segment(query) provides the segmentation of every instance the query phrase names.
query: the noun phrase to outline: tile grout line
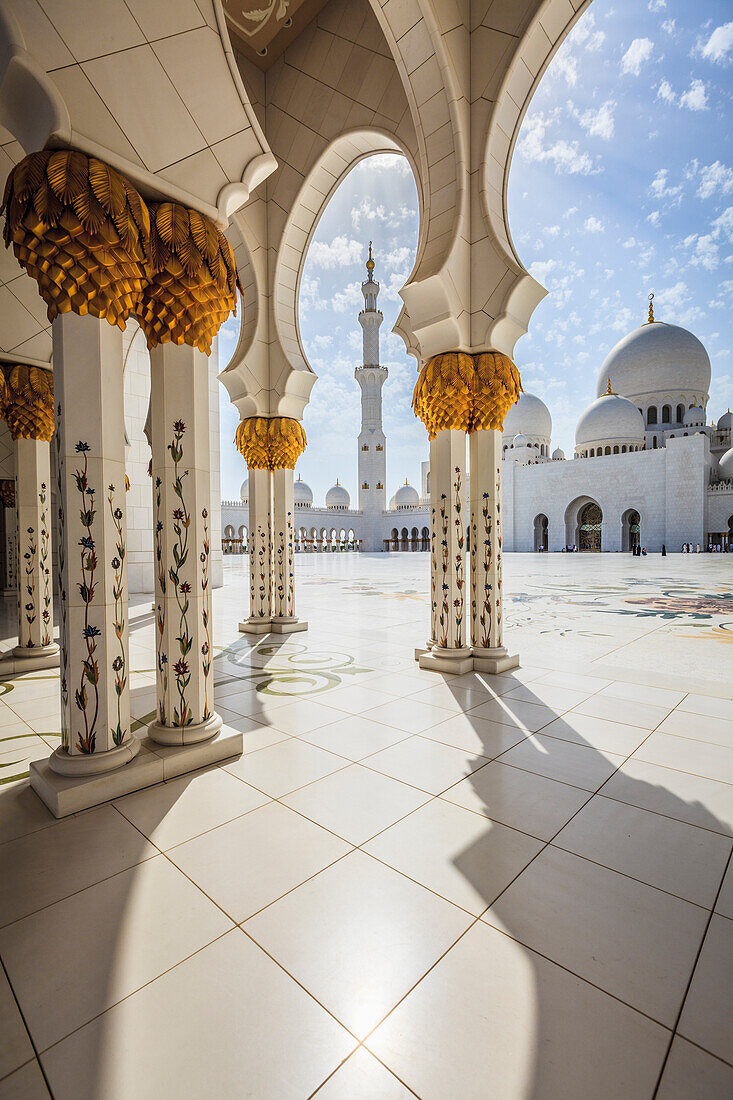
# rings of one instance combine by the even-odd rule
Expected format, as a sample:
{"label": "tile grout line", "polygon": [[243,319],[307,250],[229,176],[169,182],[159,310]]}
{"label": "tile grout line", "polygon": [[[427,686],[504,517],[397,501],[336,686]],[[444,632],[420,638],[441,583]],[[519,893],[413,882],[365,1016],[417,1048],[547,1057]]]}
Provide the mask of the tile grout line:
{"label": "tile grout line", "polygon": [[[10,989],[31,1046],[34,1053],[34,1059],[42,1075],[49,1094],[53,1098],[54,1095],[45,1071],[45,1069],[41,1063],[38,1049],[31,1033],[24,1013],[14,987],[7,970],[4,960],[0,956],[0,966]],[[4,1079],[5,1080],[13,1073],[24,1066],[30,1063],[33,1059],[29,1059],[20,1066],[15,1067]]]}

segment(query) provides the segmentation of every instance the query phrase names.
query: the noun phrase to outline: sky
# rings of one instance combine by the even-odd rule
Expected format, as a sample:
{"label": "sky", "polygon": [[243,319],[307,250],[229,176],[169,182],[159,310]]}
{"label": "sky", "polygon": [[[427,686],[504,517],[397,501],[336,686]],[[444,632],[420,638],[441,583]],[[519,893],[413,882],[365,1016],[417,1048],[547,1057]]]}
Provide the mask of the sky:
{"label": "sky", "polygon": [[[596,374],[616,341],[646,320],[647,295],[655,292],[655,318],[689,327],[705,344],[713,366],[708,415],[715,419],[733,402],[733,155],[730,118],[733,99],[733,8],[725,0],[594,0],[548,67],[523,122],[511,167],[508,194],[509,225],[521,263],[549,290],[513,353],[526,390],[543,397],[553,417],[553,444],[572,456],[576,419],[595,396]],[[390,373],[383,391],[388,497],[406,479],[420,487],[420,462],[427,457],[426,431],[409,408],[418,365],[391,330],[400,309],[399,291],[413,266],[418,230],[418,198],[409,164],[397,155],[363,160],[342,183],[323,214],[306,257],[300,297],[301,337],[310,363],[318,377],[303,419],[309,444],[296,469],[311,486],[318,504],[338,476],[357,506],[357,437],[360,424],[360,394],[352,372],[361,361],[360,290],[369,239],[373,240],[383,314],[381,360]],[[222,498],[236,499],[247,468],[232,443],[238,417],[221,387]],[[235,342],[238,322],[229,321],[220,334],[220,363],[225,366]]]}

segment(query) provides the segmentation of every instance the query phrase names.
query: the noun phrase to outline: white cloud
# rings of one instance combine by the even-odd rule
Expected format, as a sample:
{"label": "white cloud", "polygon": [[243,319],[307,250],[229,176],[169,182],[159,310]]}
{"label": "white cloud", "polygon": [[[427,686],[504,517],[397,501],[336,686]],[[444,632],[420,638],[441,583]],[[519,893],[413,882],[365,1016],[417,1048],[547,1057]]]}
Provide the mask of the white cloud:
{"label": "white cloud", "polygon": [[622,247],[626,249],[632,248],[637,246],[637,241],[633,236],[628,238],[622,243]]}
{"label": "white cloud", "polygon": [[602,104],[597,110],[589,109],[582,113],[576,115],[581,126],[592,136],[597,136],[604,140],[610,140],[614,134],[614,111],[617,103],[610,98]]}
{"label": "white cloud", "polygon": [[412,266],[414,255],[414,248],[407,246],[399,246],[386,253],[383,259],[385,265],[389,268],[397,268],[404,269]]}
{"label": "white cloud", "polygon": [[664,20],[661,26],[662,26],[662,30],[670,36],[674,34],[676,27],[676,23],[675,19]]}
{"label": "white cloud", "polygon": [[655,13],[662,10],[666,7],[666,0],[649,0],[648,7],[649,11]]}
{"label": "white cloud", "polygon": [[575,27],[572,33],[572,40],[574,44],[580,45],[590,52],[595,52],[601,47],[606,37],[605,32],[599,30],[595,30],[595,16],[593,12],[587,12]]}
{"label": "white cloud", "polygon": [[718,27],[713,31],[708,40],[700,49],[701,56],[717,63],[725,63],[733,50],[733,22],[729,22]]}
{"label": "white cloud", "polygon": [[657,209],[648,215],[646,219],[648,221],[654,226],[658,225],[660,218],[660,213]]}
{"label": "white cloud", "polygon": [[642,66],[651,56],[653,49],[653,42],[648,38],[638,38],[633,40],[621,60],[621,72],[625,74],[639,75]]}
{"label": "white cloud", "polygon": [[564,212],[563,217],[564,219],[568,219],[578,212],[578,206],[571,206]]}
{"label": "white cloud", "polygon": [[550,237],[557,237],[560,232],[560,225],[545,226],[542,231],[543,235]]}
{"label": "white cloud", "polygon": [[672,88],[671,84],[667,80],[663,79],[660,83],[657,92],[657,99],[661,99],[666,102],[672,104],[676,102],[676,95]]}
{"label": "white cloud", "polygon": [[416,212],[403,204],[393,209],[387,209],[384,204],[374,202],[369,196],[365,196],[358,205],[351,209],[351,218],[354,228],[358,230],[364,225],[370,226],[376,223],[395,228],[401,225],[409,219],[415,217]]}
{"label": "white cloud", "polygon": [[551,118],[540,112],[526,120],[517,147],[519,154],[530,162],[548,162],[554,165],[556,174],[587,175],[600,170],[595,165],[592,158],[586,153],[580,150],[577,142],[570,142],[564,139],[558,139],[545,144],[545,140],[548,136],[547,131],[555,120],[555,115]]}
{"label": "white cloud", "polygon": [[363,306],[363,300],[361,292],[361,287],[359,282],[352,282],[346,286],[344,290],[335,292],[331,300],[331,307],[334,311],[339,313],[353,310],[359,306]]}
{"label": "white cloud", "polygon": [[681,199],[682,185],[670,186],[667,179],[668,174],[667,169],[660,169],[656,174],[649,188],[650,194],[657,199],[669,199],[672,205],[679,205]]}
{"label": "white cloud", "polygon": [[605,228],[604,224],[594,216],[589,216],[584,223],[584,227],[587,232],[594,233],[604,232]]}
{"label": "white cloud", "polygon": [[349,266],[360,261],[364,250],[363,244],[359,241],[341,235],[333,238],[332,242],[314,241],[311,245],[308,252],[308,259],[317,267],[327,270]]}
{"label": "white cloud", "polygon": [[718,194],[726,194],[733,190],[733,170],[716,160],[715,162],[700,169],[700,181],[696,196],[702,199],[706,199]]}
{"label": "white cloud", "polygon": [[319,333],[312,337],[312,345],[319,351],[323,351],[332,344],[332,335],[327,333],[323,334]]}
{"label": "white cloud", "polygon": [[556,260],[549,260],[545,261],[536,261],[532,263],[529,270],[531,276],[544,285],[549,274],[557,268],[558,264]]}
{"label": "white cloud", "polygon": [[680,105],[694,111],[700,111],[708,108],[706,84],[698,79],[693,79],[688,90],[681,95],[679,101]]}

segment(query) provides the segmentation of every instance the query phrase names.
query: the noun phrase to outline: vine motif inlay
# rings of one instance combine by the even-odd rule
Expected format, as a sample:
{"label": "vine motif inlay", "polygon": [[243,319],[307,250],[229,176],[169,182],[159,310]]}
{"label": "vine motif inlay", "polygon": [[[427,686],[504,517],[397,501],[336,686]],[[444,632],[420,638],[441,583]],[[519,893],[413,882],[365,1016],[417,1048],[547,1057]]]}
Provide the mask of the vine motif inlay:
{"label": "vine motif inlay", "polygon": [[[59,539],[57,552],[61,627],[60,631],[61,645],[60,669],[61,709],[61,748],[68,750],[69,746],[68,709],[68,648],[67,625],[67,596],[64,582],[65,560],[65,513],[63,505],[64,468],[65,464],[62,453],[60,428],[58,426],[55,435],[56,443]],[[62,408],[60,402],[57,406],[57,425],[60,426]]]}
{"label": "vine motif inlay", "polygon": [[449,606],[448,564],[449,560],[448,539],[448,532],[449,524],[447,512],[447,495],[442,492],[440,509],[441,529],[441,559],[440,563],[442,599],[438,625],[440,630],[439,645],[445,648],[448,644],[449,617],[450,613]]}
{"label": "vine motif inlay", "polygon": [[483,538],[483,559],[482,568],[484,584],[484,589],[482,609],[479,619],[481,630],[480,644],[482,648],[489,648],[491,644],[492,606],[492,594],[493,586],[490,582],[492,563],[492,518],[490,513],[489,494],[485,492],[482,497]]}
{"label": "vine motif inlay", "polygon": [[33,525],[26,528],[27,540],[27,548],[24,555],[25,566],[24,570],[26,579],[25,588],[27,600],[24,606],[24,615],[28,628],[28,637],[25,645],[31,649],[34,645],[30,632],[32,625],[36,620],[37,614],[35,577],[36,567],[37,547],[35,531]]}
{"label": "vine motif inlay", "polygon": [[210,547],[208,524],[208,511],[204,508],[201,513],[203,521],[203,544],[200,556],[202,593],[202,624],[204,629],[205,637],[201,647],[202,661],[202,668],[204,679],[204,704],[203,719],[205,721],[212,716],[208,703],[208,679],[211,667],[210,609],[209,569]]}
{"label": "vine motif inlay", "polygon": [[[81,580],[77,584],[84,608],[84,622],[82,633],[86,647],[87,655],[82,665],[79,687],[75,691],[76,706],[83,716],[84,732],[79,731],[77,737],[77,747],[80,753],[91,754],[96,751],[96,726],[99,708],[99,665],[95,656],[100,629],[89,622],[90,606],[94,600],[96,587],[95,574],[98,565],[94,539],[92,533],[96,514],[95,505],[96,490],[88,484],[88,454],[91,448],[87,442],[78,441],[75,448],[76,453],[83,455],[83,466],[75,471],[75,483],[80,496],[80,524],[88,532],[79,540]],[[92,690],[94,708],[90,722],[88,713],[91,701],[86,685]]]}
{"label": "vine motif inlay", "polygon": [[158,590],[158,600],[156,606],[156,633],[157,665],[160,678],[160,690],[158,694],[158,703],[159,721],[161,725],[166,725],[166,706],[168,682],[168,659],[164,646],[164,636],[166,613],[165,601],[167,582],[165,563],[163,559],[163,534],[164,524],[161,518],[162,504],[162,479],[156,475],[155,484],[155,549]]}
{"label": "vine motif inlay", "polygon": [[462,516],[461,488],[462,482],[460,468],[456,466],[454,470],[456,476],[453,484],[455,517],[454,521],[456,541],[455,566],[455,579],[457,594],[453,601],[455,626],[454,648],[461,648],[463,644],[464,590],[464,559],[463,550],[465,538]]}
{"label": "vine motif inlay", "polygon": [[112,662],[117,703],[117,723],[115,728],[110,730],[115,746],[121,745],[127,733],[127,728],[123,729],[121,719],[121,698],[126,685],[126,660],[124,640],[125,621],[124,598],[124,565],[126,549],[123,527],[123,511],[114,505],[115,486],[111,483],[108,488],[108,502],[110,514],[116,532],[115,555],[110,562],[113,573],[112,593],[114,602],[114,613],[113,628],[118,642],[119,652]]}
{"label": "vine motif inlay", "polygon": [[51,606],[52,597],[49,560],[50,554],[50,536],[47,519],[47,506],[48,492],[46,483],[42,481],[38,495],[40,510],[40,565],[43,596],[43,608],[41,614],[43,623],[42,646],[50,645],[52,641]]}
{"label": "vine motif inlay", "polygon": [[190,471],[178,472],[185,451],[181,442],[186,429],[183,420],[176,420],[173,426],[174,437],[168,447],[174,466],[173,492],[181,503],[172,512],[175,541],[172,548],[173,565],[169,565],[168,576],[173,585],[179,618],[177,640],[180,656],[173,666],[179,700],[178,706],[173,707],[173,726],[179,727],[191,724],[193,716],[186,694],[191,678],[191,672],[187,659],[193,644],[189,631],[188,617],[191,586],[189,582],[181,579],[181,573],[188,560],[188,538],[191,519],[185,499],[183,480]]}

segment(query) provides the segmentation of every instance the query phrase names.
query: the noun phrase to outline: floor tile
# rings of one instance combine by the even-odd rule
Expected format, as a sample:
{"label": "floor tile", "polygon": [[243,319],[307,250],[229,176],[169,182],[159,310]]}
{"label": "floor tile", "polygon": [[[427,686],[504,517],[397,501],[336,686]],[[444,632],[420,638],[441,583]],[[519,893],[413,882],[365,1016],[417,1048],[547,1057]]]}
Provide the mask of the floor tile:
{"label": "floor tile", "polygon": [[352,760],[359,760],[410,736],[402,730],[373,721],[364,715],[344,714],[338,721],[302,735],[301,739]]}
{"label": "floor tile", "polygon": [[722,719],[733,722],[733,699],[724,699],[692,693],[686,696],[677,709],[688,712]]}
{"label": "floor tile", "polygon": [[359,845],[424,803],[428,795],[369,768],[352,765],[283,798],[284,803],[353,844]]}
{"label": "floor tile", "polygon": [[233,923],[163,856],[156,857],[71,896],[0,931],[0,951],[20,1001],[37,1050],[42,1051],[129,994],[229,930]]}
{"label": "floor tile", "polygon": [[500,698],[490,700],[471,710],[471,714],[503,724],[517,727],[534,733],[558,717],[557,711],[547,706],[511,699],[503,694]]}
{"label": "floor tile", "polygon": [[543,728],[542,735],[552,736],[581,745],[602,751],[606,750],[619,755],[628,756],[646,739],[649,733],[636,727],[586,715],[582,715],[572,710]]}
{"label": "floor tile", "polygon": [[368,710],[365,715],[370,719],[412,734],[421,732],[450,717],[452,712],[445,708],[426,703],[421,703],[411,698],[401,698]]}
{"label": "floor tile", "polygon": [[494,761],[445,792],[442,798],[538,838],[548,840],[573,816],[589,797],[587,792],[566,784],[545,778],[537,774]]}
{"label": "floor tile", "polygon": [[54,824],[56,820],[27,782],[8,789],[0,787],[0,844]]}
{"label": "floor tile", "polygon": [[388,703],[394,696],[371,687],[367,684],[342,686],[330,691],[324,695],[324,700],[327,705],[350,714],[358,714],[384,703]]}
{"label": "floor tile", "polygon": [[244,920],[349,851],[350,845],[280,804],[272,803],[168,851],[169,858],[238,923]]}
{"label": "floor tile", "polygon": [[367,1041],[367,1045],[424,1100],[508,1098],[593,1098],[597,1100],[651,1097],[670,1034],[652,1021],[479,921],[415,988]]}
{"label": "floor tile", "polygon": [[299,735],[340,719],[341,713],[337,709],[309,699],[300,699],[296,702],[291,702],[276,708],[276,713],[272,714],[271,724],[283,732],[293,735]]}
{"label": "floor tile", "polygon": [[433,794],[438,794],[470,774],[485,763],[485,758],[472,756],[461,750],[418,735],[402,741],[363,760],[363,765]]}
{"label": "floor tile", "polygon": [[733,1092],[733,1067],[708,1054],[678,1035],[675,1036],[655,1100],[689,1100],[693,1097],[703,1097],[707,1100],[729,1100]]}
{"label": "floor tile", "polygon": [[551,847],[544,850],[514,882],[482,919],[508,932],[523,943],[669,1027],[674,1024],[709,914],[703,909],[576,856]]}
{"label": "floor tile", "polygon": [[471,919],[466,913],[357,850],[246,923],[245,929],[328,1009],[360,1038],[368,1033],[469,925]]}
{"label": "floor tile", "polygon": [[344,758],[303,741],[295,736],[287,740],[242,757],[227,766],[227,770],[273,798],[277,798],[348,765],[348,761]]}
{"label": "floor tile", "polygon": [[637,702],[631,702],[601,694],[597,694],[574,707],[574,713],[584,714],[638,727],[649,731],[655,729],[664,719],[672,708],[671,705],[658,706]]}
{"label": "floor tile", "polygon": [[0,927],[157,854],[156,850],[113,806],[105,805],[89,812],[57,822],[51,826],[0,846],[0,881],[4,884],[0,896]]}
{"label": "floor tile", "polygon": [[639,703],[666,708],[676,707],[685,697],[685,692],[620,681],[615,681],[601,689],[598,694],[602,697],[609,697],[633,703]]}
{"label": "floor tile", "polygon": [[484,685],[480,684],[473,686],[449,682],[442,684],[436,684],[410,697],[416,701],[442,707],[454,713],[463,712],[493,697]]}
{"label": "floor tile", "polygon": [[475,915],[483,911],[542,848],[541,842],[515,830],[482,818],[460,807],[438,799],[434,799],[369,842],[363,850]]}
{"label": "floor tile", "polygon": [[659,725],[659,732],[673,734],[683,737],[733,748],[733,719],[701,715],[676,709]]}
{"label": "floor tile", "polygon": [[733,784],[733,749],[671,734],[654,732],[635,753],[635,758],[666,767],[687,772],[707,778]]}
{"label": "floor tile", "polygon": [[355,1046],[353,1038],[237,928],[67,1038],[41,1057],[57,1100],[77,1100],[81,1097],[113,1097],[117,1100],[160,1100],[171,1095],[186,1100],[205,1096],[234,1097],[242,1095],[243,1086],[254,1097],[301,1098],[309,1095]]}
{"label": "floor tile", "polygon": [[715,911],[729,918],[733,919],[733,859],[729,864],[721,886],[720,892],[715,907]]}
{"label": "floor tile", "polygon": [[35,1058],[4,1079],[0,1080],[0,1100],[51,1100],[39,1065]]}
{"label": "floor tile", "polygon": [[546,673],[537,681],[531,681],[540,684],[548,684],[592,693],[610,685],[614,681],[599,677],[577,673],[556,671]]}
{"label": "floor tile", "polygon": [[539,734],[522,742],[502,755],[501,762],[592,791],[598,789],[613,773],[624,760],[623,756],[601,751],[582,745]]}
{"label": "floor tile", "polygon": [[0,1078],[9,1074],[34,1056],[34,1052],[15,997],[2,968],[0,968],[0,1042]]}
{"label": "floor tile", "polygon": [[711,780],[685,772],[645,762],[631,756],[602,788],[602,795],[638,806],[711,830],[733,835],[733,803],[729,784]]}
{"label": "floor tile", "polygon": [[513,689],[501,697],[506,701],[513,700],[520,700],[550,707],[558,713],[569,710],[589,697],[589,692],[570,688],[544,684],[533,680],[530,684],[525,684]]}
{"label": "floor tile", "polygon": [[733,987],[733,921],[714,913],[711,920],[678,1026],[678,1033],[717,1056],[733,1064],[733,1015],[731,1011],[731,991]]}
{"label": "floor tile", "polygon": [[702,906],[712,908],[731,849],[730,839],[670,818],[596,795],[565,827],[553,842],[556,846],[585,857]]}
{"label": "floor tile", "polygon": [[422,736],[442,743],[476,756],[487,758],[494,758],[521,741],[526,735],[522,730],[478,717],[471,713],[456,715],[425,731]]}
{"label": "floor tile", "polygon": [[362,1046],[353,1053],[343,1065],[316,1093],[318,1100],[414,1100],[414,1094],[403,1086],[376,1058]]}

